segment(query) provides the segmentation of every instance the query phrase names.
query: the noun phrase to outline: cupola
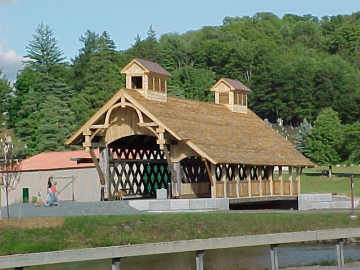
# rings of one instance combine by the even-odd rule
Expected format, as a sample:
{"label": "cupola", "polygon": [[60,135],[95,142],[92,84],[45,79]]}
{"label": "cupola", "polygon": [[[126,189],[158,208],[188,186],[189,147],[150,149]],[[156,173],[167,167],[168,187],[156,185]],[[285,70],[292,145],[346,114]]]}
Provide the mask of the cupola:
{"label": "cupola", "polygon": [[152,100],[161,101],[167,101],[167,81],[172,75],[157,63],[137,58],[135,58],[124,67],[121,71],[122,74],[126,74],[126,89],[134,89],[140,92],[147,98]]}
{"label": "cupola", "polygon": [[221,78],[210,90],[215,92],[215,104],[222,104],[229,108],[231,111],[236,112],[243,113],[247,113],[247,95],[251,90],[239,81],[226,78]]}

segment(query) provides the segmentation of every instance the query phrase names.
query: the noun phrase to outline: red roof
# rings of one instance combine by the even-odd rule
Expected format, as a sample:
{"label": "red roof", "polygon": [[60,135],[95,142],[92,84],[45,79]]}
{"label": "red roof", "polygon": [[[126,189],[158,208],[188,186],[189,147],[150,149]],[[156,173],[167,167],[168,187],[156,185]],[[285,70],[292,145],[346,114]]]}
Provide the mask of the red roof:
{"label": "red roof", "polygon": [[[36,171],[47,170],[66,169],[81,168],[92,167],[96,166],[92,163],[81,163],[79,164],[75,161],[71,160],[71,158],[91,158],[90,154],[81,149],[76,151],[56,152],[44,152],[31,157],[26,159],[21,162],[21,171]],[[96,155],[98,155],[98,151],[95,151]]]}

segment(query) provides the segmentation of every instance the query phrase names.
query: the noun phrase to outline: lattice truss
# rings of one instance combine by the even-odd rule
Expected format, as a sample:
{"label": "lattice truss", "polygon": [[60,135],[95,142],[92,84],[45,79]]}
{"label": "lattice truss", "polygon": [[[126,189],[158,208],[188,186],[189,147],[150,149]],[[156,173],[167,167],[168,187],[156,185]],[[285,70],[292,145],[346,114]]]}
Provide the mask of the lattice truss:
{"label": "lattice truss", "polygon": [[183,173],[182,178],[182,183],[192,183],[209,182],[209,177],[204,163],[200,158],[196,157],[189,157],[191,158],[187,158],[183,159],[180,163],[182,168]]}
{"label": "lattice truss", "polygon": [[[246,170],[245,165],[241,164],[217,164],[215,168],[215,173],[216,179],[217,181],[221,181],[225,173],[226,175],[226,179],[230,181],[231,181],[235,180],[235,176],[237,172],[239,176],[239,180],[242,181],[246,180],[247,175],[246,174]],[[260,175],[258,175],[259,169],[257,166],[251,166],[249,171],[251,180],[258,180]],[[262,166],[261,169],[261,179],[266,180],[268,179],[268,173]]]}
{"label": "lattice truss", "polygon": [[163,188],[167,189],[171,178],[164,152],[158,148],[146,149],[145,151],[142,147],[124,148],[120,148],[116,147],[111,149],[110,178],[112,195],[121,190],[128,195],[139,195],[145,197],[155,197],[156,193],[156,189]]}

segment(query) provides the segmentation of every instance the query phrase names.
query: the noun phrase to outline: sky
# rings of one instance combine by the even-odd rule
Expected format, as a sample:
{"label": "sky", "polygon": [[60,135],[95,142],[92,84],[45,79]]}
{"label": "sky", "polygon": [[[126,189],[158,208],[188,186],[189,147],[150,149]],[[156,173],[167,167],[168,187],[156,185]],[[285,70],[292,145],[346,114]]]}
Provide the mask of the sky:
{"label": "sky", "polygon": [[31,41],[37,26],[41,23],[47,24],[54,32],[59,45],[68,61],[75,57],[82,45],[79,41],[80,36],[87,30],[98,32],[108,31],[120,50],[127,49],[132,45],[137,34],[144,38],[150,25],[160,35],[166,33],[183,33],[190,30],[197,30],[205,26],[221,25],[225,16],[252,16],[258,12],[271,12],[280,17],[288,13],[299,15],[311,14],[318,17],[342,14],[351,14],[360,10],[360,0],[344,0],[340,1],[330,0],[236,0],[176,0],[132,0],[104,0],[100,1],[90,0],[0,0],[0,68],[9,80],[13,81],[16,77],[16,73],[22,66],[23,57],[26,53],[26,45]]}

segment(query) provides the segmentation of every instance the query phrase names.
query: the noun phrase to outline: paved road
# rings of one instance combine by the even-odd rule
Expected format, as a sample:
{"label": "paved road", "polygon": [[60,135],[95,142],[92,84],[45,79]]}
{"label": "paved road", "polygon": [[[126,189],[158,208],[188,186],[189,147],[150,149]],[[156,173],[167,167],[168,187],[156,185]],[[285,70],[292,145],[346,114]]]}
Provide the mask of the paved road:
{"label": "paved road", "polygon": [[[103,202],[65,202],[58,206],[47,207],[43,206],[37,207],[31,203],[23,204],[10,205],[10,217],[32,217],[55,216],[72,216],[95,215],[109,215],[130,214],[143,213],[135,208],[130,207],[126,201],[107,201]],[[6,209],[4,206],[1,210],[1,217],[7,217]]]}
{"label": "paved road", "polygon": [[[89,202],[65,202],[60,205],[62,206],[55,206],[49,207],[41,206],[37,207],[31,203],[11,205],[10,208],[10,217],[33,217],[56,216],[71,216],[94,215],[114,215],[127,214],[150,213],[162,213],[160,212],[168,213],[191,212],[196,212],[187,210],[168,211],[152,211],[147,212],[138,210],[128,205],[128,201],[122,201]],[[267,209],[265,210],[231,210],[232,213],[287,213],[291,214],[302,213],[348,213],[352,212],[348,209],[333,209],[311,210],[303,211],[291,210]],[[1,210],[0,217],[7,217],[6,209],[4,206]],[[360,210],[358,207],[354,213],[360,217]]]}

